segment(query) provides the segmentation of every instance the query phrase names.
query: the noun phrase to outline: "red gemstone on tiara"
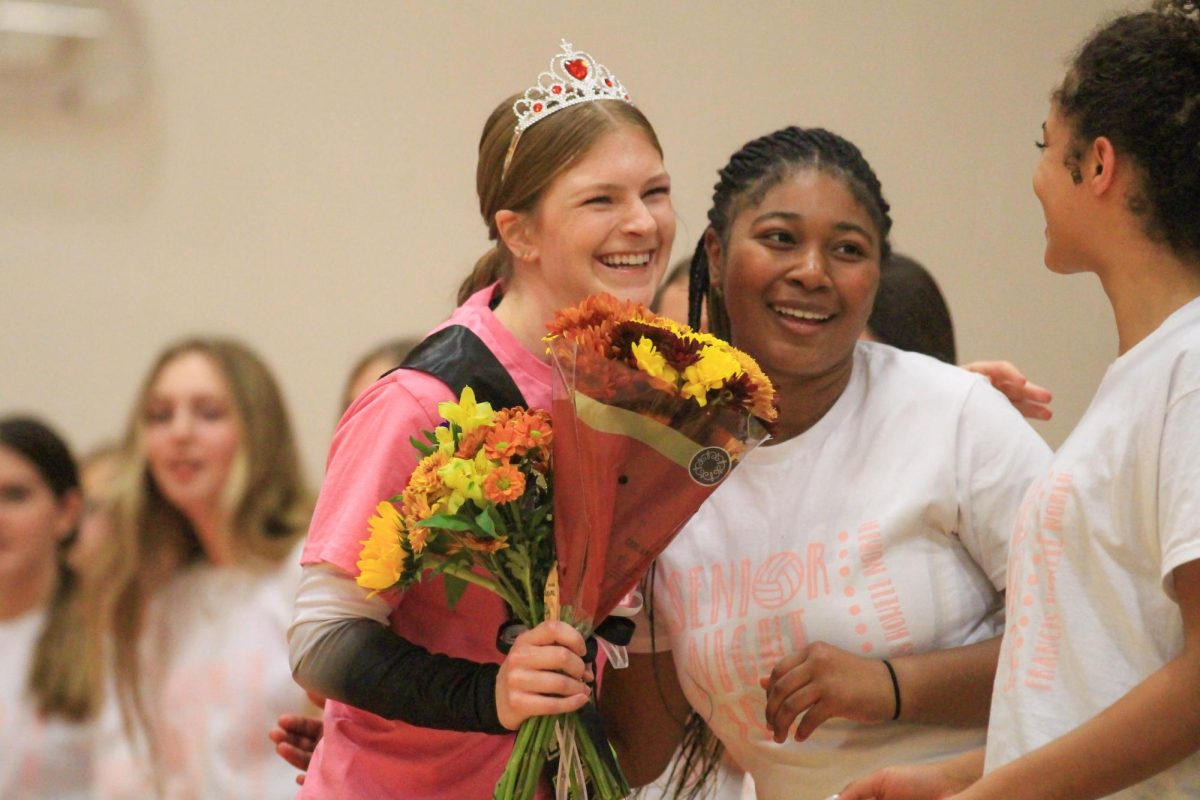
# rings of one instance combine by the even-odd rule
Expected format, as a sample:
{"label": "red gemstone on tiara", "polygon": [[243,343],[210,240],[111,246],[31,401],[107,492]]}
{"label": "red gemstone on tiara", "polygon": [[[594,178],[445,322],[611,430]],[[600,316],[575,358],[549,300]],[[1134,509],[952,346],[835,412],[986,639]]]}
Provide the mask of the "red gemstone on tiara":
{"label": "red gemstone on tiara", "polygon": [[612,88],[613,84],[611,80],[606,78],[605,81],[606,86]]}
{"label": "red gemstone on tiara", "polygon": [[553,85],[551,90],[553,94],[557,95],[562,93],[563,89],[562,85]]}
{"label": "red gemstone on tiara", "polygon": [[535,103],[532,108],[534,113],[538,113],[542,111],[543,107],[542,103]]}
{"label": "red gemstone on tiara", "polygon": [[586,63],[581,59],[575,59],[565,63],[564,67],[569,74],[577,80],[584,80],[588,74],[588,68]]}

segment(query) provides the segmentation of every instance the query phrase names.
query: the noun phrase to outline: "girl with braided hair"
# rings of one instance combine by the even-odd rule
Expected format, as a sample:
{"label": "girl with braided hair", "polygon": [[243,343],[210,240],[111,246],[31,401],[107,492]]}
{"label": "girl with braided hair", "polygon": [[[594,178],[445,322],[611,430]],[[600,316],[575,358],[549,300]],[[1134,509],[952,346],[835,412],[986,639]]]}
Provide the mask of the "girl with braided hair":
{"label": "girl with braided hair", "polygon": [[[720,172],[711,210],[691,266],[690,312],[693,322],[705,308],[711,330],[753,355],[779,391],[780,420],[771,442],[749,454],[667,548],[648,581],[648,614],[634,639],[629,669],[607,673],[601,699],[623,767],[634,784],[655,778],[684,736],[683,721],[694,708],[755,783],[759,798],[826,798],[870,765],[925,760],[970,751],[982,742],[1002,623],[1007,538],[1021,494],[1046,465],[1050,451],[1007,400],[983,378],[929,357],[859,340],[870,314],[892,222],[878,179],[856,146],[827,130],[790,127],[751,141]],[[706,772],[711,758],[681,758],[684,783]],[[693,723],[688,741],[704,745]]]}
{"label": "girl with braided hair", "polygon": [[884,770],[846,788],[842,800],[933,798],[1192,798],[1200,796],[1200,460],[1200,126],[1200,8],[1189,0],[1119,17],[1096,32],[1079,52],[1051,100],[1033,185],[1046,219],[1045,265],[1056,273],[1095,272],[1113,306],[1120,347],[1088,410],[1024,500],[1013,531],[1008,576],[1008,619],[992,698],[987,747],[949,762]]}

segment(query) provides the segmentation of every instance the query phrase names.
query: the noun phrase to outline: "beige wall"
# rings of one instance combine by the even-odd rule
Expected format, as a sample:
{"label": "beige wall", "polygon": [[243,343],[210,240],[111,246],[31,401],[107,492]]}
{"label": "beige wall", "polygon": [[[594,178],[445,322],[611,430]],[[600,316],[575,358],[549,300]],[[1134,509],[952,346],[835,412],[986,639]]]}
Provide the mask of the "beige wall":
{"label": "beige wall", "polygon": [[473,190],[475,146],[484,119],[498,99],[531,83],[565,36],[613,69],[658,127],[673,177],[680,225],[676,256],[698,238],[717,166],[744,140],[788,123],[827,126],[858,142],[879,173],[893,209],[896,246],[930,265],[951,302],[964,359],[1007,357],[1056,390],[1056,420],[1038,429],[1056,445],[1082,412],[1116,346],[1111,317],[1094,278],[1050,276],[1042,265],[1043,221],[1029,184],[1047,95],[1071,49],[1116,3],[1105,0],[836,0],[784,2],[412,3],[389,0],[130,0],[143,28],[150,88],[145,102],[125,113],[65,113],[11,104],[0,109],[0,411],[35,410],[57,423],[80,449],[119,432],[140,375],[165,341],[196,330],[235,334],[262,352],[283,382],[313,477],[318,477],[345,369],[362,349],[392,335],[420,333],[448,312],[457,282],[486,244]]}

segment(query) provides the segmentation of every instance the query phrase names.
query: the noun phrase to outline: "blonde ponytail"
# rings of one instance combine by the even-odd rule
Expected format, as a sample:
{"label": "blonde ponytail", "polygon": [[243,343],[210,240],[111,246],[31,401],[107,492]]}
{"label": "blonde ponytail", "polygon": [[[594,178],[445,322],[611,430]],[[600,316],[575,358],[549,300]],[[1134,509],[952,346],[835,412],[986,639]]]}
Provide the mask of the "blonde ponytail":
{"label": "blonde ponytail", "polygon": [[30,684],[41,714],[61,716],[74,721],[82,721],[93,717],[99,705],[100,657],[90,645],[87,623],[81,611],[76,575],[68,568],[61,565],[58,586],[50,603],[45,624],[33,656],[30,675]]}

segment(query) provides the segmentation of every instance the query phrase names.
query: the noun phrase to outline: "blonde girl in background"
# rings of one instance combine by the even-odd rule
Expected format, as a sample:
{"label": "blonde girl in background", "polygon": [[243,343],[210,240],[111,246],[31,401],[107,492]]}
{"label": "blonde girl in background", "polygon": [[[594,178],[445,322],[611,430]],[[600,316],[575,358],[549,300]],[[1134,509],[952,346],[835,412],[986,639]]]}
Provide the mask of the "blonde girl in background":
{"label": "blonde girl in background", "polygon": [[137,797],[150,793],[167,798],[284,798],[293,795],[292,772],[262,734],[280,714],[311,711],[303,691],[292,682],[287,665],[286,633],[298,572],[294,560],[309,517],[310,504],[289,419],[278,386],[263,361],[245,345],[229,339],[192,338],[167,347],[154,362],[140,390],[129,421],[120,470],[112,487],[111,532],[96,555],[96,580],[89,588],[94,645],[109,657],[116,701],[104,716],[106,733],[99,763],[99,794],[103,797]]}

